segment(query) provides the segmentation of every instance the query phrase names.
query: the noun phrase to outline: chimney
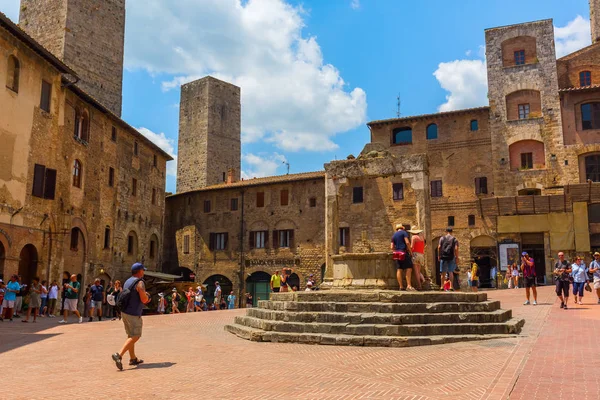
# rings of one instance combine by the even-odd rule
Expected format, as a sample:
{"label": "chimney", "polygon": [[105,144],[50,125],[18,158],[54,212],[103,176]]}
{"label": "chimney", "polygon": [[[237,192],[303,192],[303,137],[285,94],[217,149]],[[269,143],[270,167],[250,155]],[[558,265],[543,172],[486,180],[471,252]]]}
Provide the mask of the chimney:
{"label": "chimney", "polygon": [[231,184],[234,183],[235,168],[229,168],[227,174],[227,184]]}
{"label": "chimney", "polygon": [[597,43],[600,39],[600,0],[589,0],[590,11],[590,15],[591,35],[592,43]]}

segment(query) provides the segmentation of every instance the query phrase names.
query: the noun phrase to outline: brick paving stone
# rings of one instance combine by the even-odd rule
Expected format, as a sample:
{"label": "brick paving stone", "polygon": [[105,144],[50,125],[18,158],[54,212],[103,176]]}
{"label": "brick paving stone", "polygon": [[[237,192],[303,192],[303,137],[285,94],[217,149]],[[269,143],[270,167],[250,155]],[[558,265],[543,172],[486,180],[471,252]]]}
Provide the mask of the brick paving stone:
{"label": "brick paving stone", "polygon": [[[552,398],[597,399],[600,391],[599,358],[591,353],[600,332],[600,309],[594,296],[586,293],[585,305],[565,311],[559,309],[552,287],[539,288],[540,306],[523,306],[524,289],[487,292],[492,300],[501,300],[503,308],[513,308],[513,316],[527,319],[522,334],[517,338],[410,348],[380,348],[321,346],[315,345],[248,342],[224,331],[223,326],[246,311],[240,310],[144,317],[144,334],[138,345],[138,355],[146,361],[143,366],[117,371],[109,356],[119,349],[125,338],[122,323],[109,321],[78,324],[58,325],[58,319],[38,319],[38,324],[0,322],[0,362],[4,381],[15,382],[20,389],[12,393],[12,399],[64,399],[67,386],[76,392],[73,398],[89,398],[88,392],[119,393],[119,398],[164,398],[175,399],[201,396],[222,399],[438,399],[515,399]],[[131,394],[132,382],[138,388]]]}

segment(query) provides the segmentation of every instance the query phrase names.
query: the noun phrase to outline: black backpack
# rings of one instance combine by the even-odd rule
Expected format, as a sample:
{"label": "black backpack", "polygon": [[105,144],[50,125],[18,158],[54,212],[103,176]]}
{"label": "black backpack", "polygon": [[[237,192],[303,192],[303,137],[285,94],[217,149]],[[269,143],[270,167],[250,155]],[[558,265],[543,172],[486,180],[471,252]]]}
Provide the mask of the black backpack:
{"label": "black backpack", "polygon": [[116,301],[116,306],[120,310],[124,310],[128,305],[131,298],[132,293],[132,289],[136,287],[138,283],[143,280],[140,278],[134,281],[133,285],[132,285],[128,288],[124,287],[118,295]]}
{"label": "black backpack", "polygon": [[453,260],[454,258],[454,252],[456,239],[452,236],[449,237],[445,236],[442,239],[440,249],[440,258],[443,260]]}

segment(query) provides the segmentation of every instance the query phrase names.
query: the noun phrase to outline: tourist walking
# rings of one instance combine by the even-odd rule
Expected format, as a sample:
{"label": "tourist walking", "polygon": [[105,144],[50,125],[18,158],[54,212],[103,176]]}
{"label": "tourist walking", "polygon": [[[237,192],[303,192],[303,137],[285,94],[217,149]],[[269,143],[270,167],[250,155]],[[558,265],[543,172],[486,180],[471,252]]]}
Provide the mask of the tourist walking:
{"label": "tourist walking", "polygon": [[67,293],[66,285],[69,284],[70,280],[70,274],[68,271],[64,271],[63,274],[62,284],[61,305],[60,314],[63,315],[64,313],[65,306],[66,300],[66,291]]}
{"label": "tourist walking", "polygon": [[590,264],[589,268],[589,272],[593,274],[593,286],[596,292],[598,299],[598,304],[600,304],[600,253],[595,251],[594,255],[594,260]]}
{"label": "tourist walking", "polygon": [[171,301],[171,311],[173,314],[176,313],[180,313],[178,304],[179,302],[179,295],[176,288],[173,288],[172,290]]}
{"label": "tourist walking", "polygon": [[421,235],[423,231],[419,229],[412,229],[407,232],[411,234],[411,250],[413,267],[417,280],[416,287],[418,290],[422,290],[422,283],[424,283],[424,277],[421,271],[425,264],[425,259],[424,255],[425,243],[424,239]]}
{"label": "tourist walking", "polygon": [[556,291],[557,297],[561,298],[561,303],[560,308],[568,309],[569,288],[570,282],[570,274],[572,271],[567,260],[566,260],[563,252],[558,252],[558,261],[555,263],[554,274],[556,281]]}
{"label": "tourist walking", "polygon": [[116,280],[114,283],[114,286],[112,294],[113,295],[114,303],[112,308],[113,310],[113,316],[112,321],[117,320],[115,319],[121,320],[121,311],[117,305],[115,300],[119,298],[118,297],[122,290],[122,288],[120,280]]}
{"label": "tourist walking", "polygon": [[98,320],[101,321],[102,319],[102,307],[105,300],[105,294],[104,289],[99,278],[96,278],[93,285],[90,288],[90,299],[89,318],[89,322],[92,322],[94,316],[97,309],[98,316]]}
{"label": "tourist walking", "polygon": [[130,358],[129,365],[136,366],[144,362],[135,355],[135,345],[141,337],[143,325],[142,318],[142,313],[144,305],[150,302],[150,295],[146,292],[143,278],[146,268],[140,263],[134,263],[131,268],[132,276],[124,282],[124,289],[128,290],[129,294],[121,311],[121,315],[124,323],[125,331],[128,337],[120,351],[112,355],[112,358],[119,370],[123,370],[122,361],[123,355],[128,351]]}
{"label": "tourist walking", "polygon": [[201,304],[204,296],[203,295],[202,287],[200,286],[201,285],[197,286],[196,291],[194,297],[194,310],[197,311],[202,311]]}
{"label": "tourist walking", "polygon": [[17,281],[19,284],[19,290],[16,294],[16,296],[14,308],[14,317],[19,318],[20,318],[20,312],[22,311],[23,299],[24,296],[26,291],[27,286],[26,284],[22,284],[22,279],[21,275],[17,275],[18,279]]}
{"label": "tourist walking", "polygon": [[64,306],[65,304],[63,319],[58,322],[64,324],[68,323],[68,313],[71,312],[75,314],[79,319],[79,323],[83,323],[83,317],[79,312],[77,308],[78,302],[78,294],[82,285],[77,281],[77,277],[74,273],[70,278],[70,282],[64,285],[66,290],[65,299]]}
{"label": "tourist walking", "polygon": [[253,297],[251,293],[246,293],[246,308],[252,308],[253,306]]}
{"label": "tourist walking", "polygon": [[48,293],[47,282],[48,281],[44,280],[41,283],[41,294],[40,292],[41,303],[40,307],[38,310],[38,316],[45,317],[46,312],[47,308],[48,298]]}
{"label": "tourist walking", "polygon": [[235,296],[233,291],[231,291],[227,298],[228,309],[234,309],[235,307],[236,296]]}
{"label": "tourist walking", "polygon": [[164,314],[166,310],[166,301],[164,293],[162,293],[162,292],[158,294],[159,298],[158,302],[157,311],[160,314]]}
{"label": "tourist walking", "polygon": [[12,275],[8,283],[6,284],[4,297],[2,305],[4,314],[1,319],[8,319],[9,321],[13,321],[13,314],[15,306],[16,298],[17,293],[21,290],[21,286],[18,281],[18,275]]}
{"label": "tourist walking", "polygon": [[55,316],[54,314],[56,310],[56,306],[58,297],[59,288],[58,284],[56,280],[54,280],[51,284],[48,291],[48,304],[47,308],[46,313],[50,318],[54,318]]}
{"label": "tourist walking", "polygon": [[536,272],[534,259],[529,256],[527,252],[523,252],[521,262],[521,269],[523,276],[526,292],[526,300],[524,305],[530,305],[530,291],[532,291],[534,299],[533,305],[537,305],[537,287],[536,279],[537,275]]}
{"label": "tourist walking", "polygon": [[6,286],[3,280],[1,278],[0,280],[0,321],[4,320],[3,319],[2,317],[3,313],[3,303],[4,297],[6,290]]}
{"label": "tourist walking", "polygon": [[281,283],[281,277],[279,273],[279,270],[276,270],[274,274],[271,276],[270,285],[271,291],[276,293],[280,291]]}
{"label": "tourist walking", "polygon": [[471,268],[469,272],[468,270],[468,275],[470,272],[471,286],[471,290],[474,292],[478,292],[479,281],[480,271],[478,264],[474,261],[471,266]]}
{"label": "tourist walking", "polygon": [[215,282],[214,300],[213,304],[215,305],[215,309],[217,309],[218,310],[221,303],[222,294],[222,290],[218,281]]}
{"label": "tourist walking", "polygon": [[454,273],[457,267],[459,256],[459,244],[457,239],[452,235],[453,227],[447,227],[445,235],[441,237],[438,246],[438,260],[440,263],[441,281],[444,282],[445,275],[448,274],[450,279],[450,290],[453,290],[452,283],[454,280]]}
{"label": "tourist walking", "polygon": [[42,292],[38,277],[34,277],[29,290],[29,305],[26,316],[21,322],[28,323],[31,315],[33,312],[33,321],[35,324],[38,311],[41,305],[41,298],[40,296]]}
{"label": "tourist walking", "polygon": [[515,264],[513,268],[511,273],[511,277],[513,281],[513,287],[514,289],[518,289],[519,287],[519,270]]}
{"label": "tourist walking", "polygon": [[405,276],[407,287],[406,285],[406,290],[413,291],[415,290],[411,283],[412,271],[412,262],[411,258],[409,236],[402,224],[396,224],[396,231],[391,239],[390,248],[393,252],[393,259],[395,260],[396,268],[396,276],[400,290],[405,290],[403,280],[403,275]]}
{"label": "tourist walking", "polygon": [[185,292],[187,302],[186,307],[186,313],[189,312],[194,312],[195,293],[192,287],[190,285],[187,292]]}
{"label": "tourist walking", "polygon": [[581,305],[583,304],[582,301],[584,294],[584,287],[588,281],[587,270],[586,266],[581,257],[577,256],[574,262],[571,267],[571,275],[573,279],[573,287],[574,303]]}

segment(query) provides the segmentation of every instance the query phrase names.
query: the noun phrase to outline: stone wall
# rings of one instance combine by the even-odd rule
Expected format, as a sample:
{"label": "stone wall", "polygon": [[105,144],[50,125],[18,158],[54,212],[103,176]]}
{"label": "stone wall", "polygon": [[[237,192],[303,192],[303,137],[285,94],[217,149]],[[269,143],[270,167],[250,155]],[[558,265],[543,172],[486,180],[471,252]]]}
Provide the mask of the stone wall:
{"label": "stone wall", "polygon": [[178,152],[178,159],[177,192],[183,192],[197,189],[225,182],[231,173],[231,181],[239,181],[241,169],[241,111],[240,88],[231,84],[216,79],[209,76],[182,86],[181,91]]}
{"label": "stone wall", "polygon": [[20,25],[30,35],[76,71],[80,78],[78,86],[90,94],[117,116],[121,116],[125,19],[125,0],[55,0],[51,1],[21,0]]}

